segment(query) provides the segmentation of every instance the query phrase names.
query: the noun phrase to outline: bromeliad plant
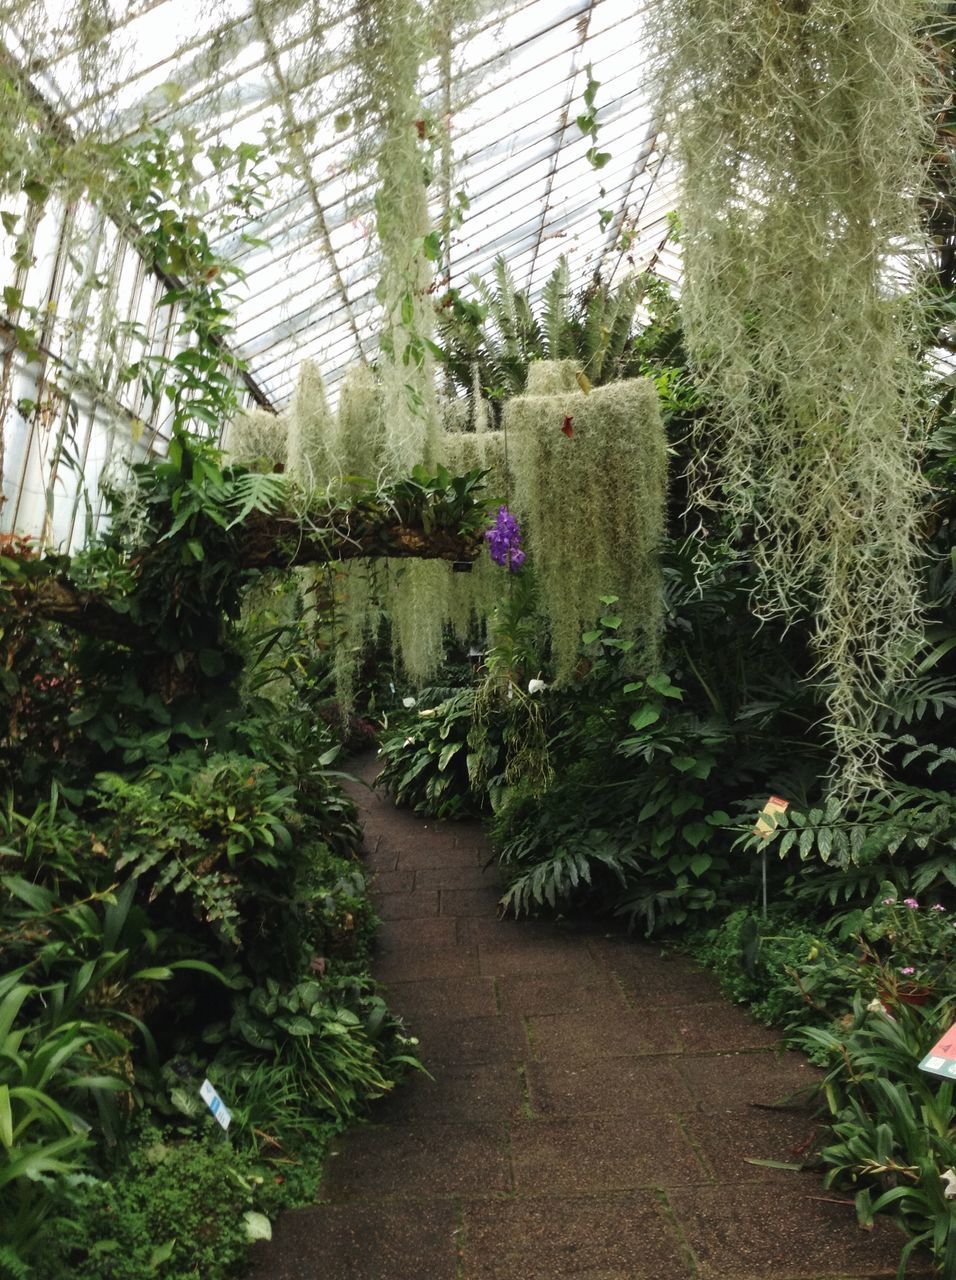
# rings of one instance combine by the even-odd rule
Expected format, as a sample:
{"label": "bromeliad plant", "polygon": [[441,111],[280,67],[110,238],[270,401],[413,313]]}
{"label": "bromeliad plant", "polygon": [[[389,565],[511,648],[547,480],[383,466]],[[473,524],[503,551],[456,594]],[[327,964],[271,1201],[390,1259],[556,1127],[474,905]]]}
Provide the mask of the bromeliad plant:
{"label": "bromeliad plant", "polygon": [[858,997],[849,1024],[838,1030],[809,1028],[798,1038],[804,1047],[826,1056],[830,1068],[823,1084],[835,1140],[824,1146],[821,1153],[828,1170],[826,1183],[855,1190],[858,1217],[862,1226],[871,1227],[875,1213],[883,1211],[898,1219],[910,1235],[900,1257],[898,1280],[904,1280],[911,1255],[922,1246],[933,1254],[945,1277],[956,1269],[956,1199],[951,1194],[951,1172],[956,1170],[956,1109],[953,1104],[953,1085],[920,1072],[917,1065],[954,1017],[953,1001],[948,999],[928,1007],[894,1006],[892,1017],[877,1006],[869,1010]]}

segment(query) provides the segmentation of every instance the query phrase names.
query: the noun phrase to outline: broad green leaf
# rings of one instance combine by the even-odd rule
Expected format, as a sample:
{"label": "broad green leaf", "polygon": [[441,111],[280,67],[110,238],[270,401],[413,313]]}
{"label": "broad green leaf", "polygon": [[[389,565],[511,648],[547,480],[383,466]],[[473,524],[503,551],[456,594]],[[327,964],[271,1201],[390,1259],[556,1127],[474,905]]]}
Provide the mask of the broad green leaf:
{"label": "broad green leaf", "polygon": [[262,1213],[252,1210],[247,1210],[243,1216],[244,1227],[246,1238],[250,1242],[260,1240],[268,1241],[272,1239],[272,1228],[270,1220]]}
{"label": "broad green leaf", "polygon": [[630,715],[629,722],[634,731],[639,731],[657,722],[660,718],[660,711],[655,705],[648,703]]}

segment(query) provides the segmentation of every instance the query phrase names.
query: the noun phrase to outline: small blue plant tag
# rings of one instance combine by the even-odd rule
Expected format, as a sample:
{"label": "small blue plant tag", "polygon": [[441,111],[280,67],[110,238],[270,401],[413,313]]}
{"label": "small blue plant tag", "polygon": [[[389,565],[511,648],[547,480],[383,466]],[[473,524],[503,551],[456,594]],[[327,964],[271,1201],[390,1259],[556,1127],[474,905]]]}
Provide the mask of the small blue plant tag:
{"label": "small blue plant tag", "polygon": [[232,1117],[231,1113],[222,1101],[209,1079],[204,1079],[200,1088],[200,1094],[217,1122],[224,1130],[228,1130]]}

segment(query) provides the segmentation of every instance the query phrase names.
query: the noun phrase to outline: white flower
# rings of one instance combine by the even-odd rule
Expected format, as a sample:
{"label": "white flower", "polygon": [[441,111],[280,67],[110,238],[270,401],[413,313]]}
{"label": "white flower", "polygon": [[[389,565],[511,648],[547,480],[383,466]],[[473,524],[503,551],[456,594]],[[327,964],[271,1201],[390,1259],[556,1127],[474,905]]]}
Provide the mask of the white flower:
{"label": "white flower", "polygon": [[402,705],[407,709],[413,708],[416,704],[416,699],[411,696],[405,696],[402,701]]}
{"label": "white flower", "polygon": [[882,1001],[878,997],[874,997],[866,1007],[868,1012],[877,1013],[885,1013],[886,1011]]}
{"label": "white flower", "polygon": [[528,684],[528,693],[533,695],[534,694],[539,693],[547,689],[547,686],[545,682],[539,678],[532,678]]}
{"label": "white flower", "polygon": [[944,1198],[948,1200],[956,1199],[956,1170],[950,1168],[941,1174],[941,1179],[944,1186]]}

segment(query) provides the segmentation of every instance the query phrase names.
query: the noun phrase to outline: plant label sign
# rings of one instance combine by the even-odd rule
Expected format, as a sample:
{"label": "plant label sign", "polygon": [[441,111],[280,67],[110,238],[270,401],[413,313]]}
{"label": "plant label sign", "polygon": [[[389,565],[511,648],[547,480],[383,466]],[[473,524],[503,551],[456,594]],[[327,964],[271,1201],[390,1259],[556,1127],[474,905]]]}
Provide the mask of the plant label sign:
{"label": "plant label sign", "polygon": [[777,796],[770,796],[766,804],[761,812],[753,829],[753,833],[765,840],[769,838],[777,828],[777,819],[778,815],[785,813],[789,807],[789,802]]}
{"label": "plant label sign", "polygon": [[200,1090],[200,1094],[217,1122],[224,1130],[228,1130],[232,1118],[231,1113],[222,1101],[211,1082],[207,1079],[203,1080]]}
{"label": "plant label sign", "polygon": [[951,1080],[956,1079],[956,1024],[954,1024],[943,1036],[919,1064],[920,1069],[934,1075]]}

